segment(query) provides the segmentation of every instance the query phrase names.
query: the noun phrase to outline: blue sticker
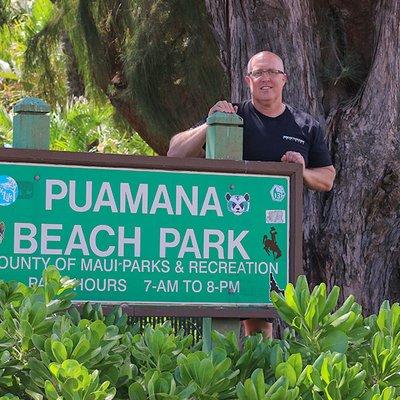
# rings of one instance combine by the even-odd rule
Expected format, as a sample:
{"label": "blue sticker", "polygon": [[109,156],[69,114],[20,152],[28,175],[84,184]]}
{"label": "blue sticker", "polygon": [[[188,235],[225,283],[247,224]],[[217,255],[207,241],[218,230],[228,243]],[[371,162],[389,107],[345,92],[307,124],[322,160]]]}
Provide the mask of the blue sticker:
{"label": "blue sticker", "polygon": [[0,206],[7,206],[13,204],[16,200],[18,196],[18,186],[16,182],[13,178],[8,176],[0,175]]}

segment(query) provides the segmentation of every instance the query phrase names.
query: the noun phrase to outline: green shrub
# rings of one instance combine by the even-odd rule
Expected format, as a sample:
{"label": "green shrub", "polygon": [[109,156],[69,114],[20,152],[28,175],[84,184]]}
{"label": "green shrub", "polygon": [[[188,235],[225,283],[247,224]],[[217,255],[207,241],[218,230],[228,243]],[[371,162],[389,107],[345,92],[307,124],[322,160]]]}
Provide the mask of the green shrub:
{"label": "green shrub", "polygon": [[193,336],[173,331],[169,323],[152,328],[149,324],[141,333],[137,325],[129,325],[126,317],[119,306],[105,316],[101,306],[87,303],[80,312],[71,304],[77,281],[61,276],[55,267],[44,270],[43,287],[27,287],[21,283],[0,281],[0,400],[12,400],[32,398],[36,400],[109,400],[113,399],[146,400],[198,400],[221,399],[257,400],[265,399],[281,400],[400,400],[400,305],[383,303],[378,315],[363,317],[361,307],[351,295],[343,304],[338,304],[339,290],[336,286],[328,294],[326,284],[317,285],[311,293],[305,277],[299,277],[296,285],[288,284],[284,295],[272,293],[272,301],[279,314],[288,326],[282,339],[268,340],[259,335],[246,338],[240,347],[233,332],[226,335],[213,331],[213,350],[208,353],[200,351],[201,343],[193,343]]}

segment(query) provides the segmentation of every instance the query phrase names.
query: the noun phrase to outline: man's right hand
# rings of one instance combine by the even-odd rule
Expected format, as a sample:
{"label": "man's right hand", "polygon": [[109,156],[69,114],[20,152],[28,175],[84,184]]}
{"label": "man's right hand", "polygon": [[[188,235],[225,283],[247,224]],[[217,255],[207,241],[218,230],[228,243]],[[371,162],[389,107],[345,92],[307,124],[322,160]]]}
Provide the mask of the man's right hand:
{"label": "man's right hand", "polygon": [[234,106],[230,103],[224,100],[220,101],[218,101],[215,105],[210,108],[208,115],[209,116],[216,112],[235,113],[237,112],[238,107],[236,106]]}
{"label": "man's right hand", "polygon": [[[205,152],[203,147],[205,143],[207,127],[206,123],[203,124],[192,129],[179,133],[173,137],[170,142],[170,146],[167,155],[173,157],[205,157]],[[209,116],[216,112],[235,113],[237,112],[238,107],[226,101],[218,101],[209,111]]]}

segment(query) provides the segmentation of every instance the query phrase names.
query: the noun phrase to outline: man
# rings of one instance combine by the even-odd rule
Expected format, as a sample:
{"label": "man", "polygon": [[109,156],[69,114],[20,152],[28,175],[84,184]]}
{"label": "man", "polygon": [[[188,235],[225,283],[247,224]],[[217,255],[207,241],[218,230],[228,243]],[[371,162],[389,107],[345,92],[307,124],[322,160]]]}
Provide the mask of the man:
{"label": "man", "polygon": [[[243,160],[278,161],[292,163],[300,163],[303,167],[303,176],[304,184],[312,190],[325,191],[331,190],[335,176],[335,172],[319,123],[309,115],[284,103],[282,93],[287,80],[282,59],[274,53],[264,51],[254,55],[248,63],[245,81],[250,90],[251,100],[236,105],[225,101],[218,101],[209,111],[208,116],[216,112],[236,113],[244,119],[243,134]],[[204,147],[206,136],[207,124],[203,123],[199,126],[177,134],[171,139],[168,156],[179,157],[205,157]],[[261,320],[255,319],[244,320],[245,335],[262,330],[267,337],[272,337],[272,325]]]}

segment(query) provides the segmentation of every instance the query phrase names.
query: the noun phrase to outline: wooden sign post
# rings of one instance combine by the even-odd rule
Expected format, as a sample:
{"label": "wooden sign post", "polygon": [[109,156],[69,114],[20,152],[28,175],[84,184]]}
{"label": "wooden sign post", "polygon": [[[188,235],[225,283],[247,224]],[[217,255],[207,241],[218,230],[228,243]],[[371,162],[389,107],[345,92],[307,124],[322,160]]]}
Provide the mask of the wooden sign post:
{"label": "wooden sign post", "polygon": [[[232,114],[217,112],[208,117],[207,122],[208,126],[206,140],[206,158],[211,159],[242,160],[243,156],[243,119],[236,114]],[[211,351],[212,345],[211,334],[212,330],[216,330],[222,333],[234,331],[238,339],[240,334],[240,318],[203,318],[203,351]]]}
{"label": "wooden sign post", "polygon": [[34,97],[27,97],[16,103],[14,110],[15,115],[13,119],[13,148],[34,149],[48,149],[50,138],[49,132],[50,126],[50,118],[48,114],[50,111],[50,106],[42,100]]}

